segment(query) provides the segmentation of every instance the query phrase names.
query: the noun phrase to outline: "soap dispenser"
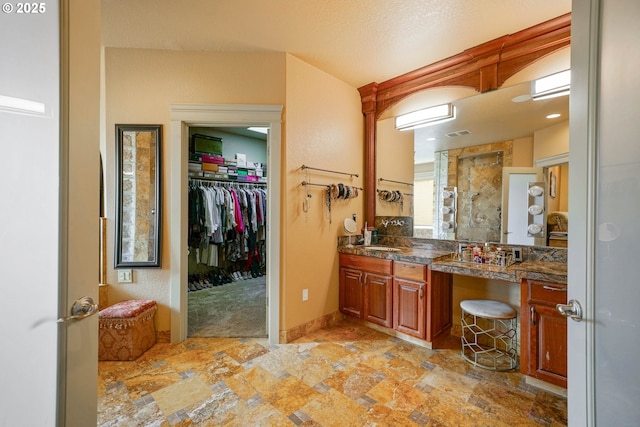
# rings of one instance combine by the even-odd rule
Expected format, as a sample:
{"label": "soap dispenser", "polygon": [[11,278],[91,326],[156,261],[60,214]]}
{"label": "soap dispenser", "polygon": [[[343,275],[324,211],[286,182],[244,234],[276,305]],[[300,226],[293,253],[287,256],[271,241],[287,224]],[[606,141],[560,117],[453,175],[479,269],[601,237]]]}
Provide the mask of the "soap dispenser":
{"label": "soap dispenser", "polygon": [[371,244],[371,232],[368,228],[367,225],[366,221],[363,229],[364,243],[365,246],[370,246]]}

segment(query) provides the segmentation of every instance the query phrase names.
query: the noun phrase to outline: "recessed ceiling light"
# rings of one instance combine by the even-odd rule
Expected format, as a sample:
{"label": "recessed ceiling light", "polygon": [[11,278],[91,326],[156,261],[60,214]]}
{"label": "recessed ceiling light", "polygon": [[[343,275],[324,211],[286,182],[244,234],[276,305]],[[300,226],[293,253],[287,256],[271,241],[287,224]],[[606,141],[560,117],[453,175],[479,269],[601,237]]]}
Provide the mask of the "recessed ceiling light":
{"label": "recessed ceiling light", "polygon": [[548,119],[552,119],[557,118],[561,116],[562,115],[558,113],[554,113],[554,114],[547,115],[546,118]]}
{"label": "recessed ceiling light", "polygon": [[517,103],[525,102],[531,100],[532,98],[533,97],[529,94],[525,94],[523,95],[517,96],[513,98],[512,97],[512,102]]}

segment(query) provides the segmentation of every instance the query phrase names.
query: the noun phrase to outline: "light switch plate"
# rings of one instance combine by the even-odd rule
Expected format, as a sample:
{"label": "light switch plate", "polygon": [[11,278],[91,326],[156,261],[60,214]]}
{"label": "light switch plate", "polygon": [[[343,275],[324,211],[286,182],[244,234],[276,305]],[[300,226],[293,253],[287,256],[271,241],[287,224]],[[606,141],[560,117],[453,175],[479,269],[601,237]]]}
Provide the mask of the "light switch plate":
{"label": "light switch plate", "polygon": [[132,283],[132,270],[130,269],[119,269],[118,272],[118,283]]}

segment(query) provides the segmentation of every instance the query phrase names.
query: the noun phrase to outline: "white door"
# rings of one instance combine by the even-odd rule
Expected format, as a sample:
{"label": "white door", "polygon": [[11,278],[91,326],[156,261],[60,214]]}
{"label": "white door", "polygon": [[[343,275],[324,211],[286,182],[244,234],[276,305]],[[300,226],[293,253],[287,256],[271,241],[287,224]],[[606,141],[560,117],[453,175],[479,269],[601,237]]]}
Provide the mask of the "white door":
{"label": "white door", "polygon": [[591,1],[573,1],[572,22],[572,61],[569,222],[569,298],[579,301],[584,309],[582,322],[569,321],[568,335],[569,367],[568,375],[569,425],[582,426],[640,426],[640,373],[636,358],[640,352],[638,304],[640,300],[640,288],[637,283],[638,245],[640,238],[640,148],[639,140],[640,81],[637,77],[640,61],[636,46],[640,45],[640,32],[637,25],[640,19],[640,4],[637,0]]}
{"label": "white door", "polygon": [[[98,235],[99,41],[99,3],[72,0],[68,2],[24,3],[5,3],[0,21],[0,55],[2,62],[0,69],[0,240],[0,282],[2,286],[0,334],[2,341],[0,384],[6,385],[0,401],[0,425],[49,426],[87,426],[96,424],[97,366],[97,316],[80,321],[57,323],[57,319],[68,312],[74,300],[87,295],[97,300]],[[68,27],[74,27],[72,38],[61,43],[60,34],[69,34]],[[74,76],[74,82],[64,82],[70,73]]]}
{"label": "white door", "polygon": [[502,191],[502,243],[530,245],[545,244],[544,239],[537,239],[528,234],[529,216],[528,208],[529,196],[528,191],[530,182],[540,182],[544,181],[544,174],[542,168],[529,167],[504,167],[502,179],[503,186]]}

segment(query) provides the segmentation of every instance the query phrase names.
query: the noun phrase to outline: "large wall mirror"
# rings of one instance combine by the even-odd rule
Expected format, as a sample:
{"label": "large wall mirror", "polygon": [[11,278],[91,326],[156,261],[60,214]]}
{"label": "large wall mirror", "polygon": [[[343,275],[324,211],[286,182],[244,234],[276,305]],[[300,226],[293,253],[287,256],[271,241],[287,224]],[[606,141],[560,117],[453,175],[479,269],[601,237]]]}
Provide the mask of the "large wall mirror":
{"label": "large wall mirror", "polygon": [[[550,44],[556,44],[542,55],[532,53],[526,64],[513,69],[494,88],[484,91],[464,80],[462,84],[439,85],[416,91],[389,106],[385,105],[378,88],[377,106],[375,125],[375,210],[376,219],[386,216],[411,218],[413,222],[413,237],[465,240],[544,246],[566,246],[568,213],[569,96],[564,96],[534,101],[531,96],[532,82],[541,77],[570,69],[570,50],[567,31],[562,47],[556,38]],[[456,118],[441,124],[405,131],[396,130],[395,118],[409,112],[448,103],[456,107]],[[403,203],[391,203],[378,196],[389,191],[404,193]],[[542,182],[543,195],[534,199],[527,191],[530,182]],[[540,223],[544,231],[534,234],[530,233],[529,225]],[[568,25],[568,15],[554,21],[565,29]],[[528,209],[531,204],[542,205],[542,213]],[[363,110],[366,115],[367,99],[363,95]],[[539,36],[538,29],[548,31],[541,26],[530,31]],[[551,231],[559,241],[549,242]],[[560,114],[548,119],[550,113]],[[379,85],[386,89],[386,82]]]}
{"label": "large wall mirror", "polygon": [[116,213],[115,268],[136,267],[161,267],[161,242],[161,151],[162,129],[161,125],[116,125]]}

